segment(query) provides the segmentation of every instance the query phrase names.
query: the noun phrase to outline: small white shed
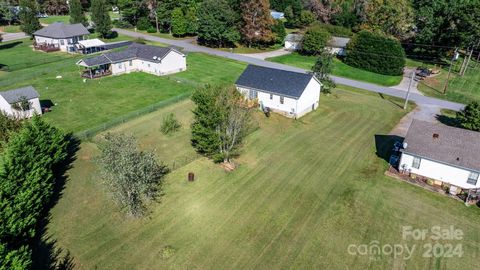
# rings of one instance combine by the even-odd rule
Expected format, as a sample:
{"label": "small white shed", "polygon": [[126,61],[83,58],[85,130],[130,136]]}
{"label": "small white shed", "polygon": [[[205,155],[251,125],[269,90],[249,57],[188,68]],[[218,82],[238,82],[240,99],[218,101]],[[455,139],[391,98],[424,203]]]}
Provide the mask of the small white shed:
{"label": "small white shed", "polygon": [[[33,86],[28,86],[26,87],[0,92],[0,110],[6,113],[7,115],[18,118],[29,118],[36,114],[42,114],[42,112],[38,93]],[[25,103],[21,104],[23,100]]]}
{"label": "small white shed", "polygon": [[298,34],[288,34],[285,39],[285,48],[286,50],[295,51],[300,50],[302,46],[303,36],[304,35]]}

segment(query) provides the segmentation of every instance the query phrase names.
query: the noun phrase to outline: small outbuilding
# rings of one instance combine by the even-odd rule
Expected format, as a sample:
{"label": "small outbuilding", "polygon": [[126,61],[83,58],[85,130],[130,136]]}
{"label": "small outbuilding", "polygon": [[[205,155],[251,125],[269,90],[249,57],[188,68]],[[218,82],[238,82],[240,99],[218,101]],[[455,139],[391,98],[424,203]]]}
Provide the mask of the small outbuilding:
{"label": "small outbuilding", "polygon": [[82,73],[82,77],[89,78],[96,78],[109,75],[118,75],[126,73],[135,72],[139,71],[148,73],[159,76],[171,74],[186,70],[186,55],[174,48],[170,47],[162,47],[133,43],[124,50],[116,52],[105,53],[95,57],[82,59],[77,62],[78,66],[84,67]]}
{"label": "small outbuilding", "polygon": [[480,183],[479,179],[480,171],[480,132],[447,126],[439,123],[437,124],[416,120],[414,120],[411,125],[405,138],[399,168],[400,172],[415,177],[419,176],[432,180],[435,185],[444,187],[448,187],[451,194],[456,194],[464,190],[480,189]]}
{"label": "small outbuilding", "polygon": [[347,45],[350,40],[350,38],[341,37],[337,37],[333,36],[327,43],[326,49],[327,48],[330,52],[330,53],[341,56],[345,56],[345,49]]}
{"label": "small outbuilding", "polygon": [[29,118],[36,114],[42,114],[38,93],[33,86],[28,86],[26,87],[0,92],[0,110],[6,113],[7,115],[18,118]]}
{"label": "small outbuilding", "polygon": [[49,51],[55,51],[76,52],[78,42],[87,39],[90,33],[86,27],[79,23],[77,24],[66,24],[62,22],[55,22],[33,33],[34,39],[34,48],[38,50]]}
{"label": "small outbuilding", "polygon": [[241,75],[236,82],[236,87],[245,98],[258,101],[259,105],[262,110],[270,110],[292,118],[299,118],[308,113],[317,109],[319,104],[321,85],[320,81],[314,76],[310,74],[263,67],[253,65],[249,65]]}
{"label": "small outbuilding", "polygon": [[285,38],[284,45],[286,50],[295,51],[300,50],[302,46],[303,39],[303,35],[301,34],[295,34],[291,33],[293,34],[288,34]]}

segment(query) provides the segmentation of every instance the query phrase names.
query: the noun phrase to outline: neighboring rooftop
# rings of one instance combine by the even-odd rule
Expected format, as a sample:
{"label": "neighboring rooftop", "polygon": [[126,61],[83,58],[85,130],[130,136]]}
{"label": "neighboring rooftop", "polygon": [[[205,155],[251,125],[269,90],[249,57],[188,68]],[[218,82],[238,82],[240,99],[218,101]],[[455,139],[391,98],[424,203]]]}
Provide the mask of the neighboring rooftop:
{"label": "neighboring rooftop", "polygon": [[89,35],[90,33],[81,23],[75,24],[66,24],[62,22],[55,22],[33,33],[33,35],[38,36],[54,38],[68,38],[72,37],[77,36]]}
{"label": "neighboring rooftop", "polygon": [[171,51],[176,49],[169,47],[163,47],[147,45],[140,44],[136,43],[132,43],[127,49],[121,51],[115,52],[106,53],[95,57],[83,59],[77,63],[83,62],[88,67],[111,63],[115,63],[118,62],[133,59],[140,59],[149,61],[154,62],[159,62]]}
{"label": "neighboring rooftop", "polygon": [[311,74],[301,73],[294,72],[252,65],[248,65],[247,67],[236,82],[236,85],[243,87],[252,88],[258,90],[295,98],[299,98],[313,77]]}
{"label": "neighboring rooftop", "polygon": [[333,36],[327,43],[328,46],[332,47],[341,48],[345,48],[348,43],[350,40],[350,38],[341,37],[337,37]]}
{"label": "neighboring rooftop", "polygon": [[299,34],[295,34],[291,33],[293,34],[289,34],[285,37],[285,41],[294,42],[301,42],[303,39],[303,35]]}
{"label": "neighboring rooftop", "polygon": [[271,10],[270,13],[272,18],[278,20],[286,18],[284,17],[284,13],[283,12],[279,12],[274,10]]}
{"label": "neighboring rooftop", "polygon": [[38,93],[33,86],[28,86],[20,88],[19,88],[2,92],[0,92],[0,96],[4,98],[9,104],[13,104],[19,102],[23,97],[27,99],[28,100],[34,99],[39,97]]}
{"label": "neighboring rooftop", "polygon": [[443,124],[435,124],[414,119],[405,138],[407,145],[403,152],[425,158],[455,166],[480,172],[480,132],[477,132],[464,129],[447,126]]}

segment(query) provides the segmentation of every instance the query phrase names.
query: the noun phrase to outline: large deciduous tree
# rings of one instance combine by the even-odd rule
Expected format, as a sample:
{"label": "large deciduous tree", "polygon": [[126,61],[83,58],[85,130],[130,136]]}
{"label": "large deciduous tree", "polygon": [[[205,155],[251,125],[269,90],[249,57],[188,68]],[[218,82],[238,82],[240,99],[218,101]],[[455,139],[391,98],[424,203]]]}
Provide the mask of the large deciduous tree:
{"label": "large deciduous tree", "polygon": [[270,14],[270,5],[268,0],[245,0],[241,2],[242,17],[243,23],[240,32],[241,32],[243,41],[250,47],[253,44],[263,44],[272,42],[274,38],[271,28],[274,23],[273,19]]}
{"label": "large deciduous tree", "polygon": [[463,128],[475,131],[480,131],[480,103],[474,101],[470,103],[465,107],[465,108],[456,114],[456,118],[460,126]]}
{"label": "large deciduous tree", "polygon": [[67,14],[69,10],[69,6],[65,0],[47,0],[42,4],[43,9],[47,14],[52,15],[63,15]]}
{"label": "large deciduous tree", "polygon": [[21,23],[21,30],[26,33],[26,34],[31,35],[36,31],[40,29],[41,27],[39,20],[37,16],[38,12],[38,8],[37,3],[35,0],[20,0],[19,5],[20,3],[20,9],[19,16]]}
{"label": "large deciduous tree", "polygon": [[85,26],[89,25],[88,24],[86,17],[82,9],[82,6],[80,0],[70,0],[69,3],[70,8],[69,12],[70,18],[69,20],[71,24],[81,23]]}
{"label": "large deciduous tree", "polygon": [[236,155],[243,140],[250,128],[251,124],[250,110],[245,105],[244,99],[234,87],[229,87],[207,86],[208,87],[198,89],[193,93],[192,98],[197,107],[193,110],[194,116],[194,121],[191,126],[192,130],[192,144],[198,152],[208,157],[212,158],[217,162],[230,162],[232,156]]}
{"label": "large deciduous tree", "polygon": [[369,0],[364,10],[366,18],[365,22],[362,24],[361,28],[375,31],[376,29],[400,39],[407,39],[413,35],[414,25],[414,15],[412,5],[410,0]]}
{"label": "large deciduous tree", "polygon": [[240,40],[240,35],[237,26],[238,16],[230,6],[226,0],[206,0],[200,4],[197,13],[199,25],[198,30],[198,41],[202,44],[209,46],[216,47],[234,46],[234,43]]}
{"label": "large deciduous tree", "polygon": [[413,4],[415,12],[416,22],[417,29],[415,39],[418,43],[446,46],[470,46],[477,43],[480,38],[480,25],[479,21],[480,15],[480,0],[470,0],[466,1],[456,0],[438,0],[434,1],[424,0],[414,0]]}
{"label": "large deciduous tree", "polygon": [[141,151],[138,149],[136,140],[132,136],[128,136],[121,134],[116,135],[109,133],[104,137],[105,141],[100,146],[101,154],[97,161],[102,173],[104,182],[115,200],[129,214],[133,216],[140,216],[144,214],[147,202],[155,199],[161,190],[162,179],[168,173],[168,169],[165,165],[157,163],[155,155],[151,152]]}
{"label": "large deciduous tree", "polygon": [[112,28],[111,20],[108,11],[108,6],[105,0],[94,0],[92,1],[91,12],[91,19],[95,26],[95,31],[100,34],[101,37],[105,38],[109,35]]}
{"label": "large deciduous tree", "polygon": [[321,53],[324,49],[331,36],[328,31],[321,27],[310,27],[306,32],[303,39],[301,53],[307,55],[317,55]]}

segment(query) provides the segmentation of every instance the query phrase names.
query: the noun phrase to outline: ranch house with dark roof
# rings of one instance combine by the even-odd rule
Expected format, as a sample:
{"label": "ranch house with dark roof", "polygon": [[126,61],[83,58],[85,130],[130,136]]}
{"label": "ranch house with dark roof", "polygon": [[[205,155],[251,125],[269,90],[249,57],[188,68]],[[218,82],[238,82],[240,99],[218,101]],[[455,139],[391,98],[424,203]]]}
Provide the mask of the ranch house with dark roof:
{"label": "ranch house with dark roof", "polygon": [[292,118],[299,118],[308,113],[318,108],[320,96],[321,84],[312,74],[294,72],[264,67],[249,65],[235,83],[238,90],[248,99],[258,101],[262,109],[268,109]]}
{"label": "ranch house with dark roof", "polygon": [[403,173],[415,176],[419,176],[433,180],[435,185],[449,186],[450,194],[456,194],[462,190],[480,189],[480,183],[479,179],[480,169],[480,132],[447,126],[443,124],[437,124],[417,120],[413,120],[404,141],[404,147],[399,166],[399,170]]}

